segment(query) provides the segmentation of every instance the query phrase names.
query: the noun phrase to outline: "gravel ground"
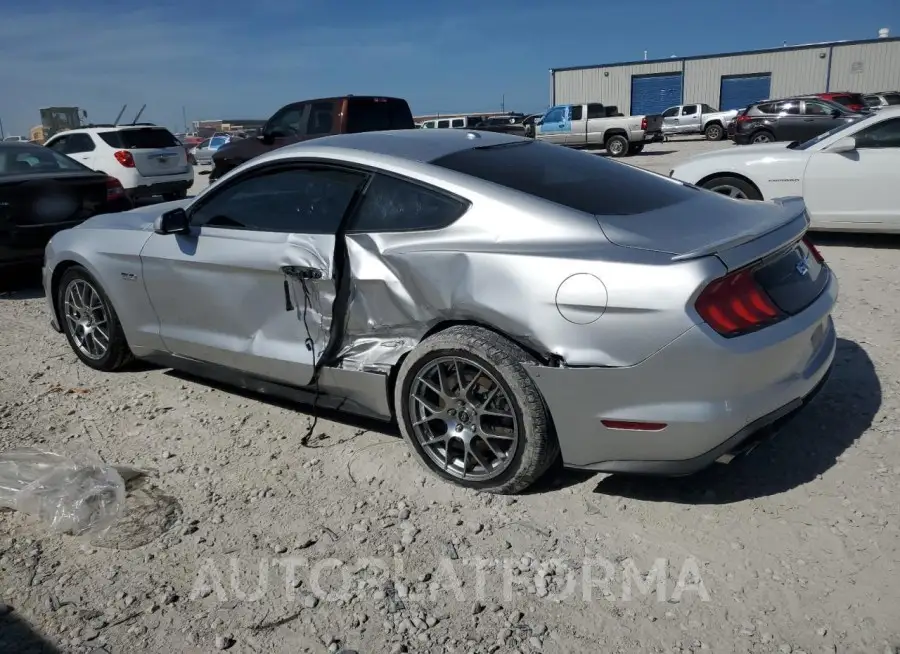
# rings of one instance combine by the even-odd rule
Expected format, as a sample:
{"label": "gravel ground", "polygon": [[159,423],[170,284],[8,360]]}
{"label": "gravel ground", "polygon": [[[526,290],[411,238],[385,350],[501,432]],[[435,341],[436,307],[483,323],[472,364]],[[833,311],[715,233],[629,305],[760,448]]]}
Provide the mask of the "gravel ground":
{"label": "gravel ground", "polygon": [[[108,462],[147,468],[148,474],[130,482],[126,516],[99,540],[55,536],[21,513],[0,512],[0,652],[259,652],[548,652],[871,652],[883,654],[900,645],[897,499],[900,488],[900,353],[897,349],[900,240],[820,238],[823,253],[841,279],[841,294],[835,317],[840,338],[834,374],[821,394],[784,432],[745,457],[688,478],[661,480],[555,472],[532,493],[509,499],[460,490],[425,475],[390,425],[364,422],[245,395],[165,370],[145,367],[114,375],[97,373],[78,363],[62,336],[51,331],[34,274],[25,271],[0,298],[0,449],[31,444],[61,452],[96,451]],[[653,144],[641,158],[667,173],[673,151],[722,145],[694,142]]]}

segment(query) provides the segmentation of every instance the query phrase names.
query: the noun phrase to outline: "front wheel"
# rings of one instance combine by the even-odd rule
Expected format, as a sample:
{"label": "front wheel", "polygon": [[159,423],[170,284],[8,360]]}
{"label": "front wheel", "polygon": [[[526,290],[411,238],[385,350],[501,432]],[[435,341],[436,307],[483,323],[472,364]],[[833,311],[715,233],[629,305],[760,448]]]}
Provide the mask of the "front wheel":
{"label": "front wheel", "polygon": [[630,144],[627,138],[621,135],[615,135],[606,140],[605,148],[611,157],[621,157],[628,154]]}
{"label": "front wheel", "polygon": [[125,367],[133,358],[117,315],[109,299],[98,282],[82,266],[73,266],[63,273],[56,294],[56,306],[62,328],[71,347],[80,360],[90,367],[100,371],[111,372]]}
{"label": "front wheel", "polygon": [[522,491],[538,479],[559,456],[559,449],[542,396],[524,367],[534,359],[512,342],[487,329],[471,326],[454,326],[423,341],[405,358],[398,375],[395,397],[395,410],[402,434],[422,465],[438,477],[464,487],[495,493],[514,493]]}
{"label": "front wheel", "polygon": [[763,198],[761,194],[756,187],[744,180],[736,177],[728,176],[722,176],[708,180],[702,184],[702,188],[736,199],[749,200],[762,200]]}

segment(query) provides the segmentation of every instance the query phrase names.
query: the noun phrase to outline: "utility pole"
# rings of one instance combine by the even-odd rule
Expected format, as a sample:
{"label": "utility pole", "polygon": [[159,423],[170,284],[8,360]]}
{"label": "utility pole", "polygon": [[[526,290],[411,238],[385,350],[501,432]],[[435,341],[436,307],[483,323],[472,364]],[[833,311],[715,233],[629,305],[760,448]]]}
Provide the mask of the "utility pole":
{"label": "utility pole", "polygon": [[186,118],[186,113],[185,106],[182,106],[182,115],[184,126],[184,132],[187,133],[188,131],[187,123]]}
{"label": "utility pole", "polygon": [[5,139],[5,135],[3,129],[2,119],[0,119],[0,140],[1,140]]}
{"label": "utility pole", "polygon": [[501,97],[501,113],[505,113],[505,92]]}

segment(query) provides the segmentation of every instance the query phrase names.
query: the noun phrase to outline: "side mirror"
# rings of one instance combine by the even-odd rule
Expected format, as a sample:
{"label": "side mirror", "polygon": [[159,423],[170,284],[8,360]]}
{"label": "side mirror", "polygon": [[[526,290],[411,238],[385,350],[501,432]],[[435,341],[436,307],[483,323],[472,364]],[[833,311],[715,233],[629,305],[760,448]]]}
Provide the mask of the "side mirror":
{"label": "side mirror", "polygon": [[844,137],[835,142],[828,150],[835,153],[841,153],[850,152],[856,150],[856,141],[854,137]]}
{"label": "side mirror", "polygon": [[183,208],[176,208],[163,213],[154,220],[154,229],[155,233],[163,235],[174,234],[186,234],[190,233],[190,227],[188,215]]}
{"label": "side mirror", "polygon": [[840,110],[834,109],[831,113],[832,118],[837,118],[841,117],[842,113]]}

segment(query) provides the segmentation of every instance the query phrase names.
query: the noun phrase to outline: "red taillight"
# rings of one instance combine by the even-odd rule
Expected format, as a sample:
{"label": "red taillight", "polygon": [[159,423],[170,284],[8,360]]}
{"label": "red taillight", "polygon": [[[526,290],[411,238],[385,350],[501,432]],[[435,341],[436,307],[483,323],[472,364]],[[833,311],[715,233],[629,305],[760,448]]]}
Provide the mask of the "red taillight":
{"label": "red taillight", "polygon": [[134,168],[135,166],[134,158],[130,152],[125,150],[119,150],[114,153],[115,159],[123,166],[127,168]]}
{"label": "red taillight", "polygon": [[646,116],[642,117],[641,124],[641,130],[646,130],[648,126],[648,122]]}
{"label": "red taillight", "polygon": [[695,304],[695,308],[704,321],[718,333],[730,337],[753,331],[777,321],[781,318],[781,313],[754,279],[752,269],[744,268],[712,282],[702,291]]}
{"label": "red taillight", "polygon": [[107,194],[107,201],[120,198],[125,195],[125,191],[118,179],[108,175],[106,182]]}
{"label": "red taillight", "polygon": [[807,248],[810,252],[816,261],[820,264],[824,264],[824,257],[812,241],[808,237],[804,237],[803,241]]}
{"label": "red taillight", "polygon": [[739,123],[749,122],[752,118],[748,115],[746,114],[742,114],[738,116],[737,116],[735,120]]}

